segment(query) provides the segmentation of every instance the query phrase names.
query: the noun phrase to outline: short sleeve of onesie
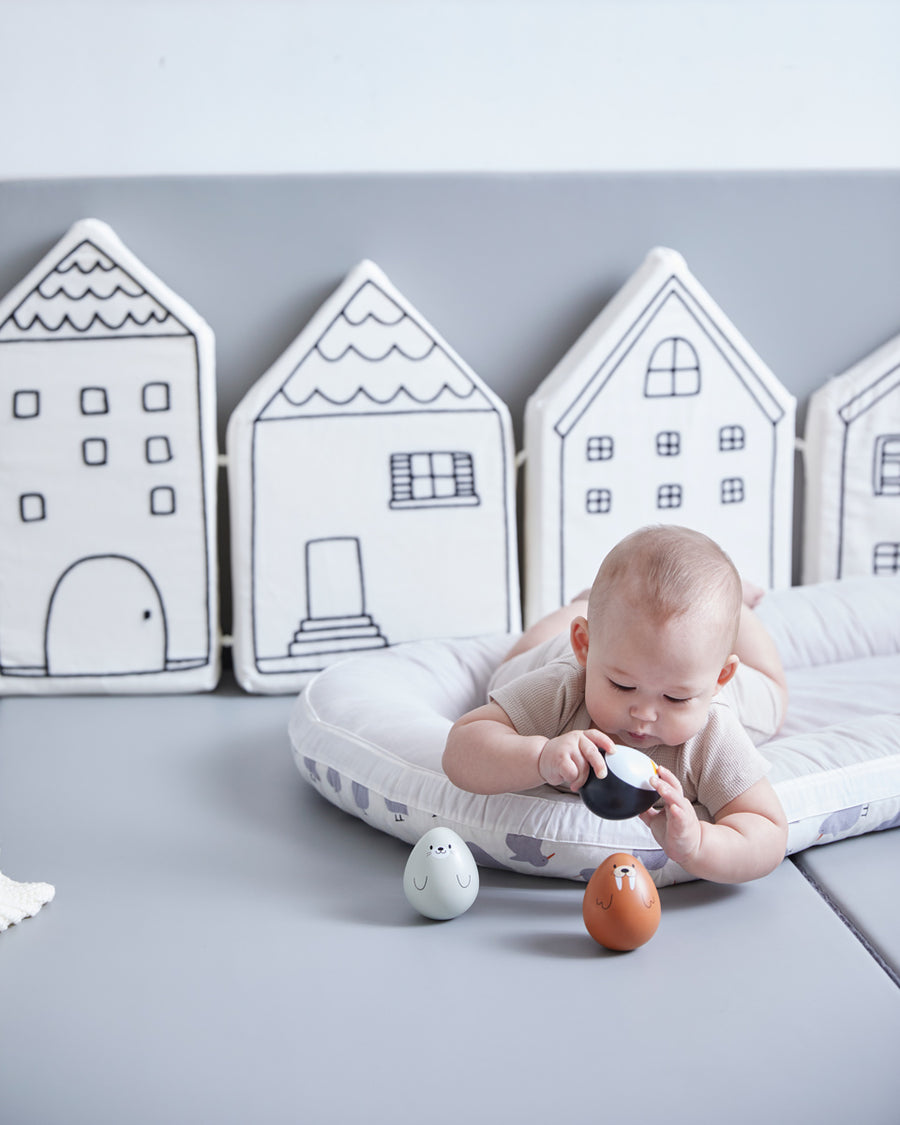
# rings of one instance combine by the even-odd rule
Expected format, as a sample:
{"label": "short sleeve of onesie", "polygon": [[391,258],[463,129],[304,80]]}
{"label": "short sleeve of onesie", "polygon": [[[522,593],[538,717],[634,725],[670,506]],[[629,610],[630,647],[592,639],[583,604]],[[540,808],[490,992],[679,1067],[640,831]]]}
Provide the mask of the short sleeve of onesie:
{"label": "short sleeve of onesie", "polygon": [[586,729],[593,726],[585,704],[585,673],[570,651],[549,643],[516,658],[501,678],[496,677],[490,686],[489,698],[503,708],[518,733],[525,736],[540,735],[550,738],[571,729]]}
{"label": "short sleeve of onesie", "polygon": [[[672,748],[660,747],[649,752],[657,762],[670,768],[680,778],[687,798],[703,806],[713,817],[723,807],[765,776],[769,766],[727,703],[712,701],[707,723],[699,733],[680,747]],[[676,763],[669,765],[668,753],[674,753]]]}

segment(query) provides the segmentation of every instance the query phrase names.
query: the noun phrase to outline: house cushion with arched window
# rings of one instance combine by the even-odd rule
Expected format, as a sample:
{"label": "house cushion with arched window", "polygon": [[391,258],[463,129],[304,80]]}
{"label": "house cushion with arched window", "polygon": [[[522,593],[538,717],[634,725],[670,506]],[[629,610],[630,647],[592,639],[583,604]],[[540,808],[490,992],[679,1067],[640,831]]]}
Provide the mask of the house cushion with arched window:
{"label": "house cushion with arched window", "polygon": [[790,584],[795,401],[687,268],[683,258],[672,250],[656,249],[650,255],[528,400],[525,419],[526,621],[530,623],[588,587],[604,554],[624,535],[645,523],[683,523],[711,534],[727,549],[746,578],[764,587],[779,588]]}

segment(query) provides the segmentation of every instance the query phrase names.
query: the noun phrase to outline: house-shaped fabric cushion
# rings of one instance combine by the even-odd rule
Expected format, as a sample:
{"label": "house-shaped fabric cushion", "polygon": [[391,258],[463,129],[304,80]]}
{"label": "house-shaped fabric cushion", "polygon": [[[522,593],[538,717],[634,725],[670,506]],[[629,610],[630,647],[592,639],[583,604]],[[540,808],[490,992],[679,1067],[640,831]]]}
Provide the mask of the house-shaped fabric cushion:
{"label": "house-shaped fabric cushion", "polygon": [[184,692],[213,689],[219,677],[216,505],[217,470],[214,344],[212,331],[192,308],[154,276],[103,222],[88,219],[77,223],[0,304],[0,537],[0,693]]}
{"label": "house-shaped fabric cushion", "polygon": [[690,272],[680,254],[657,248],[645,261],[528,400],[525,419],[526,622],[531,623],[589,586],[605,553],[626,534],[644,524],[661,522],[688,525],[711,535],[729,552],[745,578],[767,588],[790,584],[793,458],[795,402]]}
{"label": "house-shaped fabric cushion", "polygon": [[900,336],[896,337],[841,375],[830,380],[810,397],[804,439],[806,478],[805,524],[803,546],[803,581],[807,583],[845,577],[900,574]]}
{"label": "house-shaped fabric cushion", "polygon": [[316,671],[351,653],[426,637],[474,635],[488,628],[512,632],[520,624],[512,432],[508,409],[371,262],[363,261],[349,275],[288,349],[248,392],[229,420],[227,440],[231,510],[234,613],[233,646],[235,674],[245,690],[266,693],[294,692]]}

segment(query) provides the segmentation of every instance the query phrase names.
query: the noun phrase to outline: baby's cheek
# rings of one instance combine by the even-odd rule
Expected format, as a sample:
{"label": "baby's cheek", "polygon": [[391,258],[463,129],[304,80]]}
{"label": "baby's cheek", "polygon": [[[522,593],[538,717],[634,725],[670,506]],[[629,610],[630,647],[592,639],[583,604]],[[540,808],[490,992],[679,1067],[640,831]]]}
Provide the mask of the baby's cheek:
{"label": "baby's cheek", "polygon": [[673,724],[673,729],[677,736],[669,743],[673,745],[682,743],[695,736],[705,725],[708,715],[708,709],[703,707],[691,707],[686,709],[684,714],[676,717]]}

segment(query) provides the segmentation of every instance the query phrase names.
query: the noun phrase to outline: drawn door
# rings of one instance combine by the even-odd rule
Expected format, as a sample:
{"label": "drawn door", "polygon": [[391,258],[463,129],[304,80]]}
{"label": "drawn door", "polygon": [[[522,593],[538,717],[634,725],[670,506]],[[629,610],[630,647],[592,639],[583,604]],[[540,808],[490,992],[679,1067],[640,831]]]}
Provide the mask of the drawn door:
{"label": "drawn door", "polygon": [[133,560],[119,556],[97,556],[80,560],[63,573],[53,593],[48,614],[46,633],[47,672],[50,676],[135,674],[164,671],[166,659],[166,623],[161,600],[156,586],[147,571]]}
{"label": "drawn door", "polygon": [[359,540],[354,537],[343,537],[309,541],[306,546],[308,614],[311,619],[319,620],[334,619],[356,619],[365,614],[365,606],[361,554]]}
{"label": "drawn door", "polygon": [[308,615],[294,634],[288,650],[295,668],[322,668],[327,661],[324,656],[385,646],[387,641],[378,626],[367,612],[361,546],[356,537],[334,537],[307,541],[305,549],[306,561],[306,586]]}

